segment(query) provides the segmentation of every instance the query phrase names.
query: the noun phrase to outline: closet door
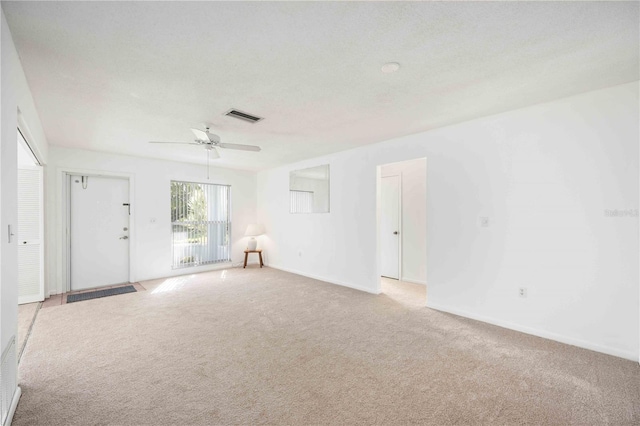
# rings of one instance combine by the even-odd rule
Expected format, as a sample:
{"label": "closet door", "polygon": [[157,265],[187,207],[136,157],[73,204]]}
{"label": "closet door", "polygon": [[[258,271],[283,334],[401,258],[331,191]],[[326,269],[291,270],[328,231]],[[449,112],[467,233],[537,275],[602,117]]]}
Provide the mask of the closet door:
{"label": "closet door", "polygon": [[43,170],[41,166],[20,166],[18,170],[18,241],[18,266],[19,304],[30,303],[44,300],[44,267],[43,262],[44,258],[43,241]]}

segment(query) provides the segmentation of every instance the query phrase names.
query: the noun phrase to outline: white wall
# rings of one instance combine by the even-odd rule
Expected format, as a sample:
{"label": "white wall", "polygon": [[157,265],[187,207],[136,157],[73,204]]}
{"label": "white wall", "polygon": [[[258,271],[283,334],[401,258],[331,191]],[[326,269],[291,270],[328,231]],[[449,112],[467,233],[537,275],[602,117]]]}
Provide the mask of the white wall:
{"label": "white wall", "polygon": [[[3,11],[0,17],[0,100],[0,217],[0,353],[4,353],[11,339],[17,332],[18,279],[17,234],[10,244],[6,235],[9,225],[17,229],[17,129],[19,124],[39,154],[41,161],[46,162],[47,156],[47,144],[35,106]],[[3,369],[3,383],[17,383],[17,372],[14,366],[5,365]],[[11,410],[15,409],[20,393],[19,388],[10,389],[3,386],[3,398],[12,399]],[[13,393],[13,395],[4,395],[5,390]],[[9,416],[14,415],[10,411]]]}
{"label": "white wall", "polygon": [[290,176],[290,190],[313,192],[313,212],[326,212],[330,211],[328,188],[327,180],[297,176]]}
{"label": "white wall", "polygon": [[133,232],[131,244],[135,265],[132,279],[138,281],[174,275],[180,275],[219,268],[223,265],[209,265],[191,268],[171,269],[170,181],[174,180],[231,185],[232,241],[232,263],[243,261],[243,250],[247,247],[244,235],[247,225],[256,221],[256,174],[252,172],[211,167],[210,180],[206,180],[206,167],[191,164],[147,159],[82,150],[61,148],[51,146],[49,154],[49,165],[46,179],[49,183],[46,197],[47,207],[48,239],[47,248],[49,267],[50,294],[64,292],[63,273],[61,266],[61,250],[63,246],[63,229],[59,226],[62,215],[62,170],[75,170],[128,174],[132,175],[135,184],[133,197],[131,201],[133,208],[132,212]]}
{"label": "white wall", "polygon": [[[638,290],[638,217],[607,217],[606,210],[638,209],[639,84],[635,82],[450,126],[258,173],[258,220],[265,224],[267,234],[262,240],[270,265],[372,292],[377,291],[378,279],[376,243],[376,168],[382,164],[427,156],[427,236],[428,306],[628,358],[638,360]],[[288,213],[288,171],[326,163],[331,165],[331,213],[322,215],[292,215]],[[491,227],[479,228],[479,216],[489,216]],[[517,297],[520,286],[528,288],[528,298]]]}
{"label": "white wall", "polygon": [[0,224],[1,233],[0,256],[1,265],[0,282],[1,323],[0,330],[0,347],[4,349],[9,339],[16,333],[18,289],[17,282],[17,248],[16,243],[8,244],[7,234],[8,224],[15,229],[17,225],[17,131],[19,122],[43,163],[47,158],[47,144],[31,93],[10,32],[3,11],[0,22],[1,62],[1,124],[0,168],[1,190],[0,205],[1,209]]}
{"label": "white wall", "polygon": [[381,176],[400,176],[401,188],[401,262],[400,280],[421,284],[427,284],[426,258],[427,250],[426,233],[427,229],[426,222],[426,191],[427,167],[425,158],[388,164],[381,167]]}

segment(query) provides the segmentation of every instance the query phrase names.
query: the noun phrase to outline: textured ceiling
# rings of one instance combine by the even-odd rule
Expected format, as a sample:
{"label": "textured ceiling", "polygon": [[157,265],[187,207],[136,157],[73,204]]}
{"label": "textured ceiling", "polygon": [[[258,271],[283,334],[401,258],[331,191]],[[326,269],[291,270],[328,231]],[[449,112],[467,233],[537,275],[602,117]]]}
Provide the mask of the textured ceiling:
{"label": "textured ceiling", "polygon": [[[473,2],[389,2],[2,2],[49,144],[173,160],[205,163],[206,157],[202,147],[147,144],[148,140],[187,141],[194,139],[189,129],[207,121],[224,142],[261,145],[262,153],[220,150],[221,158],[214,163],[227,167],[258,170],[596,89],[639,80],[639,4],[635,2]],[[266,118],[253,125],[222,115],[232,107]],[[380,67],[391,60],[403,66],[394,74],[382,74]]]}

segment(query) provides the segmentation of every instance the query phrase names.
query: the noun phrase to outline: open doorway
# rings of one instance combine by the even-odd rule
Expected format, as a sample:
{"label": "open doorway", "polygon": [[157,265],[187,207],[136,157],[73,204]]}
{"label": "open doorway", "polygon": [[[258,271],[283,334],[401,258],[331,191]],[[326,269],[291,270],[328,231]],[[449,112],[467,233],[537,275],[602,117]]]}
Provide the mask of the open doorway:
{"label": "open doorway", "polygon": [[380,291],[389,297],[407,306],[422,306],[426,305],[427,289],[426,202],[426,166],[426,158],[411,160],[378,166],[377,182],[378,252],[378,268],[380,275]]}

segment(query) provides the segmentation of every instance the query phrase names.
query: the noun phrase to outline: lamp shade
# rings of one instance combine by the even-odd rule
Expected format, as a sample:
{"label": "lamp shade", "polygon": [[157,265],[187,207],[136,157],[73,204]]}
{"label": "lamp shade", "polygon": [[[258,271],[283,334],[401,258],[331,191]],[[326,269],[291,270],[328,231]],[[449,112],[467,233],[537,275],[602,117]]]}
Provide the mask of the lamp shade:
{"label": "lamp shade", "polygon": [[264,233],[264,230],[261,224],[249,224],[244,235],[247,236],[258,236]]}

